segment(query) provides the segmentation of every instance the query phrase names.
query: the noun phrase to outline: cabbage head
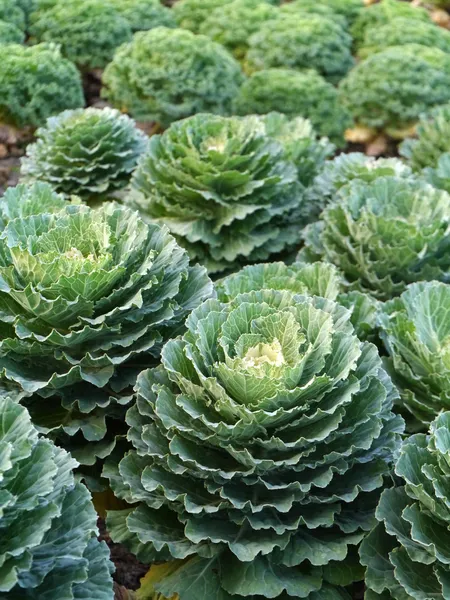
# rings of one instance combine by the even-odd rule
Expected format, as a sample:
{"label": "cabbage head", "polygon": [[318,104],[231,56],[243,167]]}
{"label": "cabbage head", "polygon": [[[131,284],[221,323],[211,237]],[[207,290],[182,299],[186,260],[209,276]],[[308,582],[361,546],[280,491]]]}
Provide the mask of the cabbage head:
{"label": "cabbage head", "polygon": [[[164,341],[178,332],[188,312],[210,294],[210,283],[203,267],[190,267],[186,252],[180,248],[166,229],[154,224],[146,225],[134,211],[108,203],[95,210],[83,205],[67,204],[63,210],[36,214],[32,208],[28,216],[10,219],[0,236],[0,317],[2,336],[0,343],[0,370],[6,379],[19,385],[31,397],[26,400],[34,422],[42,432],[50,433],[84,465],[91,465],[111,452],[127,404],[132,398],[132,389],[141,366],[157,360]],[[23,201],[34,202],[32,194]]]}
{"label": "cabbage head", "polygon": [[368,293],[381,300],[387,300],[402,293],[407,284],[421,280],[446,279],[450,263],[448,248],[449,243],[450,195],[420,180],[385,175],[369,182],[357,179],[341,188],[335,198],[324,210],[319,221],[308,226],[304,232],[306,247],[300,254],[302,260],[313,257],[330,261],[343,272],[351,288]]}
{"label": "cabbage head", "polygon": [[450,192],[450,104],[437,107],[421,117],[416,129],[417,137],[405,140],[400,147],[400,153],[415,172],[427,179],[433,186]]}
{"label": "cabbage head", "polygon": [[341,188],[355,180],[360,180],[370,184],[380,177],[393,176],[404,178],[412,178],[412,169],[402,161],[395,158],[374,158],[358,152],[351,153],[343,153],[330,160],[325,162],[319,171],[308,193],[311,197],[316,209],[317,217],[329,202],[335,198]]}
{"label": "cabbage head", "polygon": [[78,599],[113,600],[112,566],[106,544],[97,540],[97,517],[88,491],[85,486],[74,481],[73,469],[77,464],[66,451],[56,446],[49,440],[39,437],[25,408],[19,405],[14,396],[0,397],[0,597],[6,600],[74,600]]}
{"label": "cabbage head", "polygon": [[137,404],[127,412],[128,436],[134,447],[117,466],[111,463],[104,469],[117,496],[137,506],[109,513],[108,523],[112,538],[126,543],[143,560],[186,560],[181,567],[155,587],[167,598],[178,592],[180,600],[203,598],[205,589],[214,591],[215,598],[318,598],[325,594],[342,594],[342,587],[363,576],[355,549],[373,523],[374,512],[404,421],[390,411],[395,393],[374,345],[359,342],[349,321],[350,312],[328,298],[308,295],[315,291],[333,296],[336,292],[335,270],[328,265],[287,267],[279,264],[252,266],[219,282],[217,299],[207,300],[189,315],[185,335],[167,342],[162,352],[162,366],[142,372],[137,381]]}
{"label": "cabbage head", "polygon": [[396,385],[400,392],[401,404],[411,429],[425,431],[439,412],[450,409],[450,284],[433,281],[411,284],[399,298],[385,304],[381,318],[382,334],[389,356],[388,368]]}
{"label": "cabbage head", "polygon": [[28,145],[26,156],[22,159],[21,170],[22,181],[44,181],[53,186],[56,191],[68,195],[76,194],[86,200],[104,199],[105,196],[119,190],[127,185],[140,155],[146,149],[148,137],[136,127],[135,123],[127,116],[112,108],[98,109],[91,107],[86,109],[70,110],[48,119],[45,126],[37,130],[35,142]]}
{"label": "cabbage head", "polygon": [[376,514],[379,523],[363,542],[360,550],[361,560],[367,566],[366,584],[370,598],[388,597],[397,600],[432,598],[442,600],[448,597],[450,550],[450,515],[448,499],[450,495],[449,473],[450,467],[450,412],[443,412],[431,424],[429,435],[415,434],[405,441],[395,467],[395,472],[401,480],[400,486],[383,491]]}
{"label": "cabbage head", "polygon": [[[283,129],[275,128],[276,136],[286,137],[286,142],[275,139],[267,133],[267,127],[272,131],[274,115],[266,125],[264,117],[224,117],[208,114],[200,114],[175,123],[161,135],[151,137],[148,150],[141,158],[132,180],[134,191],[128,199],[149,220],[165,224],[189,252],[212,272],[235,269],[243,264],[260,261],[295,244],[299,238],[299,225],[294,217],[301,208],[303,187],[299,180],[299,170],[311,171],[311,149],[315,142],[302,119],[291,124],[285,119]],[[319,155],[324,149],[317,147]]]}

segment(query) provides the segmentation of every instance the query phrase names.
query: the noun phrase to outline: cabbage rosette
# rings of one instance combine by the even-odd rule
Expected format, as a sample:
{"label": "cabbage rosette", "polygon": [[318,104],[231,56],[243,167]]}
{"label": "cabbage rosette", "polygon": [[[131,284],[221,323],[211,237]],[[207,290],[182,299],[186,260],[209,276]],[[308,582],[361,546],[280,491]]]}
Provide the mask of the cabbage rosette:
{"label": "cabbage rosette", "polygon": [[138,506],[109,513],[108,524],[113,540],[127,544],[143,561],[183,559],[155,588],[167,598],[177,593],[182,600],[204,597],[205,590],[214,598],[297,598],[347,597],[342,587],[363,576],[355,549],[373,523],[374,511],[404,422],[390,411],[395,393],[374,345],[359,342],[349,321],[350,312],[330,299],[308,294],[318,292],[333,297],[338,293],[335,267],[319,264],[288,267],[279,263],[250,267],[218,283],[218,298],[205,301],[187,318],[187,332],[163,346],[161,366],[142,372],[137,380],[137,404],[127,412],[128,436],[134,447],[117,466],[109,463],[104,469],[117,496]]}

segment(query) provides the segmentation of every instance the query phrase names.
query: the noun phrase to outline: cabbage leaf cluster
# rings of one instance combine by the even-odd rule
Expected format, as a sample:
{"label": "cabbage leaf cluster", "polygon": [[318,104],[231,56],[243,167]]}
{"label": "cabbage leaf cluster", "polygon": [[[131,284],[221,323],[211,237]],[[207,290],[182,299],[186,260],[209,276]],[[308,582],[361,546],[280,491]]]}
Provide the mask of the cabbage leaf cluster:
{"label": "cabbage leaf cluster", "polygon": [[111,576],[113,565],[108,561],[109,553],[105,543],[97,540],[97,517],[88,491],[82,484],[74,482],[73,469],[77,464],[68,453],[54,445],[51,441],[39,437],[25,408],[19,405],[14,396],[0,397],[0,593],[1,597],[10,600],[80,600],[88,597],[97,600],[113,600],[113,586]]}
{"label": "cabbage leaf cluster", "polygon": [[407,139],[400,145],[400,153],[415,172],[426,178],[432,185],[450,192],[450,103],[436,108],[421,117],[416,129],[417,137]]}
{"label": "cabbage leaf cluster", "polygon": [[295,244],[299,239],[299,222],[306,217],[302,213],[303,186],[298,179],[301,175],[310,181],[316,168],[315,159],[324,160],[330,149],[327,141],[324,146],[316,140],[309,124],[302,119],[291,122],[281,115],[272,114],[267,117],[252,116],[241,118],[200,114],[185,120],[175,123],[162,135],[151,137],[148,151],[141,158],[132,180],[134,190],[129,199],[147,219],[165,224],[194,258],[207,266],[211,273],[237,268],[240,264],[260,261]]}
{"label": "cabbage leaf cluster", "polygon": [[385,304],[380,318],[382,330],[382,336],[389,355],[389,371],[400,393],[402,407],[411,429],[425,431],[440,411],[450,409],[450,362],[449,358],[450,338],[450,284],[433,281],[411,284],[401,296]]}
{"label": "cabbage leaf cluster", "polygon": [[126,186],[137,163],[138,158],[147,147],[147,136],[135,127],[135,123],[127,116],[114,109],[107,108],[101,109],[89,108],[64,112],[47,120],[46,126],[37,130],[35,142],[27,146],[27,153],[21,164],[21,173],[23,181],[46,181],[57,191],[69,196],[75,194],[87,200],[112,193]]}
{"label": "cabbage leaf cluster", "polygon": [[444,599],[448,597],[450,552],[449,514],[450,430],[450,412],[442,412],[432,424],[429,435],[417,434],[410,437],[403,445],[394,471],[401,479],[401,486],[383,491],[376,514],[379,524],[366,538],[361,547],[361,561],[367,566],[366,581],[370,598],[390,597],[394,600],[422,600],[426,598]]}
{"label": "cabbage leaf cluster", "polygon": [[308,226],[304,234],[307,248],[301,255],[329,260],[343,272],[351,288],[366,292],[381,300],[387,300],[402,293],[408,283],[419,281],[445,278],[450,265],[448,249],[449,243],[450,195],[420,180],[390,176],[382,176],[371,182],[356,179],[340,189],[335,198],[324,210],[319,221]]}
{"label": "cabbage leaf cluster", "polygon": [[136,507],[109,513],[108,522],[112,537],[129,545],[142,560],[186,560],[155,588],[167,598],[178,592],[180,600],[203,598],[206,590],[213,590],[216,598],[290,598],[347,597],[342,587],[363,576],[356,558],[356,547],[372,525],[375,507],[404,423],[391,412],[395,392],[373,344],[359,342],[349,321],[350,312],[326,297],[310,296],[308,292],[336,296],[335,268],[325,265],[295,265],[291,268],[279,263],[249,267],[218,283],[218,298],[206,301],[188,316],[186,334],[168,342],[162,352],[162,366],[142,372],[137,382],[137,404],[127,413],[128,437],[134,447],[117,466],[108,464],[106,473],[116,494]]}

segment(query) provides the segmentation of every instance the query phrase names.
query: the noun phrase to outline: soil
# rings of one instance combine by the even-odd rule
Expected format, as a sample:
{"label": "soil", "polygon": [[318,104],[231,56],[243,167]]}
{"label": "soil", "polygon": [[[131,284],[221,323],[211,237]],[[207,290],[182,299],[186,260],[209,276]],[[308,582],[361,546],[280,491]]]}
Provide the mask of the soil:
{"label": "soil", "polygon": [[[98,524],[100,532],[99,539],[106,541],[111,553],[111,559],[116,568],[113,578],[116,584],[115,589],[116,595],[114,600],[130,600],[130,596],[126,594],[126,590],[135,590],[139,588],[140,584],[140,579],[144,577],[150,567],[137,560],[135,556],[127,551],[123,545],[113,543],[106,530],[104,519],[99,519]],[[120,589],[122,587],[127,589]]]}

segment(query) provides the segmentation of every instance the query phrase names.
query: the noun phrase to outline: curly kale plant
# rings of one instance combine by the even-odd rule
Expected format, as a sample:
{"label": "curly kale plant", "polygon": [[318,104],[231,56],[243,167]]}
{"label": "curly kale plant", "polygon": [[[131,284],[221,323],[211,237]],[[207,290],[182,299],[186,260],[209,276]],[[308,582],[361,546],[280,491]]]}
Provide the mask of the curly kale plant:
{"label": "curly kale plant", "polygon": [[178,0],[174,5],[172,9],[177,25],[182,28],[187,29],[195,33],[199,33],[201,25],[204,21],[216,8],[222,7],[234,0]]}
{"label": "curly kale plant", "polygon": [[340,268],[353,288],[370,294],[384,301],[402,293],[408,283],[424,280],[439,279],[444,277],[450,266],[449,251],[450,195],[419,180],[389,176],[378,178],[371,182],[356,180],[343,187],[332,202],[324,209],[320,221],[309,226],[304,234],[307,248],[301,255],[325,258]]}
{"label": "curly kale plant", "polygon": [[22,44],[25,39],[25,35],[23,31],[18,28],[15,24],[4,20],[0,20],[0,44]]}
{"label": "curly kale plant", "polygon": [[130,44],[123,45],[116,53],[114,59],[104,72],[103,81],[105,85],[104,94],[117,108],[130,113],[138,120],[156,121],[166,128],[171,122],[203,111],[222,114],[231,113],[231,102],[236,96],[243,77],[239,63],[220,45],[205,36],[195,35],[189,31],[158,27],[150,31],[137,33]]}
{"label": "curly kale plant", "polygon": [[[298,180],[297,166],[293,161],[296,151],[295,140],[285,130],[286,146],[267,134],[265,119],[254,116],[241,118],[200,114],[183,121],[174,123],[163,135],[151,137],[147,153],[142,156],[132,181],[135,192],[130,199],[150,220],[166,224],[190,255],[206,265],[211,272],[237,268],[240,264],[263,260],[295,243],[299,236],[299,229],[293,218],[293,212],[301,207],[302,187]],[[300,131],[299,144],[304,145],[303,135]]]}
{"label": "curly kale plant", "polygon": [[268,22],[261,27],[259,32],[255,33],[249,40],[249,50],[247,54],[247,66],[251,71],[265,69],[273,67],[281,67],[299,69],[312,68],[316,70],[332,82],[337,81],[343,77],[353,65],[353,59],[351,55],[351,37],[339,24],[328,18],[310,14],[304,16],[285,14],[277,20]]}
{"label": "curly kale plant", "polygon": [[340,147],[345,146],[344,131],[352,126],[352,119],[348,110],[344,108],[340,101],[338,93],[333,85],[328,82],[314,70],[297,71],[293,69],[278,69],[274,68],[255,72],[243,83],[236,98],[234,106],[237,114],[264,114],[275,111],[285,114],[291,118],[299,116],[309,119],[316,130],[321,136],[326,136],[335,144]]}
{"label": "curly kale plant", "polygon": [[114,448],[114,435],[119,432],[125,405],[132,399],[131,387],[143,363],[147,364],[158,357],[163,341],[179,330],[187,314],[210,294],[210,283],[202,267],[189,267],[188,257],[166,230],[154,224],[146,225],[134,211],[111,204],[103,204],[97,211],[82,205],[70,205],[56,213],[47,206],[44,212],[9,221],[0,237],[0,299],[2,330],[0,346],[0,368],[5,378],[18,384],[29,394],[34,394],[27,402],[34,422],[43,432],[49,432],[83,464],[92,465]]}
{"label": "curly kale plant", "polygon": [[8,22],[14,24],[19,30],[24,31],[26,26],[26,20],[24,12],[17,1],[18,0],[0,0],[0,20]]}
{"label": "curly kale plant", "polygon": [[403,485],[383,491],[376,514],[379,523],[364,541],[361,547],[361,561],[367,566],[366,583],[371,598],[389,597],[396,600],[433,598],[437,600],[447,598],[450,573],[450,535],[449,528],[450,516],[448,499],[450,495],[449,475],[450,433],[450,412],[444,412],[438,416],[431,426],[429,435],[419,434],[410,437],[403,445],[395,469],[396,473],[402,480]]}
{"label": "curly kale plant", "polygon": [[259,30],[263,24],[278,18],[280,14],[279,9],[263,0],[233,0],[233,1],[217,8],[210,13],[202,23],[199,29],[200,33],[205,34],[215,41],[225,46],[238,59],[243,59],[247,53],[249,37]]}
{"label": "curly kale plant", "polygon": [[[423,8],[415,6],[400,0],[381,0],[381,2],[373,4],[361,11],[355,21],[352,27],[351,32],[354,42],[357,47],[361,46],[364,42],[367,33],[372,30],[376,30],[389,23],[393,23],[400,18],[431,23],[430,17],[427,11]],[[402,26],[400,22],[399,28]]]}
{"label": "curly kale plant", "polygon": [[341,99],[344,105],[349,109],[358,125],[384,130],[394,137],[404,137],[404,131],[414,125],[422,113],[437,105],[450,101],[450,56],[438,48],[431,48],[416,44],[408,44],[403,46],[392,47],[371,56],[357,65],[340,84]]}
{"label": "curly kale plant", "polygon": [[172,27],[176,27],[176,22],[172,10],[161,4],[161,0],[108,0],[114,7],[128,22],[133,32],[144,30],[149,30],[159,26]]}
{"label": "curly kale plant", "polygon": [[450,363],[449,359],[450,337],[450,285],[434,281],[411,284],[399,298],[385,304],[380,320],[383,338],[389,354],[389,369],[400,393],[402,406],[410,417],[411,429],[426,431],[430,423],[440,411],[450,409]]}
{"label": "curly kale plant", "polygon": [[69,195],[75,194],[85,199],[90,199],[107,195],[126,186],[135,167],[139,156],[147,147],[147,136],[135,127],[134,123],[129,117],[109,108],[101,109],[89,108],[84,110],[66,111],[48,120],[46,126],[36,132],[37,142],[28,146],[26,156],[22,161],[21,172],[25,181],[41,180],[50,183],[56,191]]}
{"label": "curly kale plant", "polygon": [[0,122],[20,127],[30,126],[35,127],[43,124],[47,118],[66,109],[78,108],[84,106],[84,99],[80,76],[74,64],[62,57],[58,47],[51,44],[42,44],[30,47],[14,44],[0,45]]}
{"label": "curly kale plant", "polygon": [[134,447],[117,466],[110,464],[105,471],[117,496],[138,506],[109,514],[109,529],[114,539],[125,541],[142,560],[185,559],[180,568],[164,578],[156,589],[167,598],[178,592],[180,600],[203,597],[205,589],[214,590],[217,598],[316,598],[332,594],[348,597],[341,587],[363,576],[356,559],[356,547],[372,525],[374,510],[404,423],[390,411],[395,391],[383,369],[375,346],[359,342],[349,321],[350,312],[331,301],[305,292],[335,293],[335,282],[325,277],[334,273],[326,264],[298,270],[277,264],[253,266],[219,284],[219,298],[206,301],[187,318],[188,333],[165,344],[161,367],[144,371],[138,378],[136,407],[128,411],[129,437]]}
{"label": "curly kale plant", "polygon": [[391,46],[399,46],[407,44],[414,43],[429,47],[436,47],[447,53],[450,53],[450,33],[449,31],[430,22],[423,22],[407,18],[399,18],[377,28],[371,28],[367,31],[363,42],[357,53],[360,58],[366,58],[371,55],[382,51]]}
{"label": "curly kale plant", "polygon": [[82,68],[104,68],[112,58],[115,50],[119,45],[131,40],[132,34],[131,28],[127,20],[110,4],[96,0],[67,0],[56,3],[54,7],[38,13],[30,28],[31,35],[40,42],[54,42],[59,44],[64,55]]}
{"label": "curly kale plant", "polygon": [[106,543],[97,541],[97,518],[88,490],[81,484],[75,483],[72,470],[77,464],[65,451],[57,447],[50,441],[39,437],[25,408],[21,407],[14,397],[0,397],[0,565],[0,596],[6,600],[50,600],[94,598],[98,600],[113,600],[113,588],[111,573],[113,569]]}
{"label": "curly kale plant", "polygon": [[362,153],[343,153],[331,160],[324,163],[317,176],[314,181],[311,191],[316,199],[319,206],[322,208],[335,198],[340,189],[354,180],[360,180],[367,183],[373,182],[380,177],[390,176],[394,176],[402,178],[412,178],[412,170],[400,160],[395,158],[376,158],[368,156]]}
{"label": "curly kale plant", "polygon": [[400,147],[400,152],[407,160],[414,171],[421,174],[434,186],[450,192],[450,105],[445,105],[434,109],[427,114],[422,116],[416,129],[417,139],[412,138],[405,140]]}

